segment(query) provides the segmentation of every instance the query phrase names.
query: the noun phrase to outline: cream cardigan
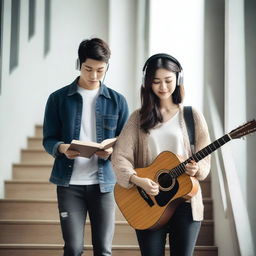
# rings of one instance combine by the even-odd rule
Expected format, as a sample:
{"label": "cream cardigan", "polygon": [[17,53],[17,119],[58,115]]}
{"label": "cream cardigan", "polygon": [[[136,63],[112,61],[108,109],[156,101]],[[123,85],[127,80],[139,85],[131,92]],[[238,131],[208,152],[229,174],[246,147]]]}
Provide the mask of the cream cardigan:
{"label": "cream cardigan", "polygon": [[[130,177],[137,172],[133,169],[146,167],[151,164],[154,159],[151,159],[150,149],[148,145],[148,134],[143,131],[140,127],[139,110],[133,112],[122,131],[115,145],[113,154],[111,158],[113,167],[117,178],[117,182],[127,189],[134,185],[130,181]],[[210,140],[207,125],[202,114],[193,108],[193,112],[195,127],[195,152],[210,144]],[[192,213],[194,221],[199,221],[203,220],[203,213],[204,207],[203,205],[201,188],[199,187],[197,194],[191,199]],[[208,156],[199,162],[199,170],[196,174],[195,177],[200,181],[204,180],[210,172],[210,156]],[[184,138],[184,147],[187,154],[186,155],[184,160],[188,158],[191,154],[189,139],[184,118],[183,117],[183,105],[179,106],[181,113],[180,118],[180,122]]]}

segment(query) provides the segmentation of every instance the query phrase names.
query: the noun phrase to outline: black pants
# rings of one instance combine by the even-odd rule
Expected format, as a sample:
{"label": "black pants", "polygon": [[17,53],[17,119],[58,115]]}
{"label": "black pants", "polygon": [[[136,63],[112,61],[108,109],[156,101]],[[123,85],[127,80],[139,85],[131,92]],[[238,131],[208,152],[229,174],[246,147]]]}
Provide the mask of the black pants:
{"label": "black pants", "polygon": [[169,222],[166,226],[158,230],[136,230],[137,237],[139,244],[142,256],[163,256],[165,251],[165,247],[167,235],[169,232],[170,256],[192,256],[201,225],[201,221],[193,221],[191,207],[190,203],[182,203],[176,210]]}
{"label": "black pants", "polygon": [[87,213],[88,212],[90,218],[94,256],[107,256],[111,255],[112,242],[114,230],[115,208],[113,193],[101,193],[98,185],[71,185],[68,187],[57,186],[58,203],[61,225],[63,238],[65,243],[64,248],[64,256],[79,256],[83,254],[84,238],[84,229]]}

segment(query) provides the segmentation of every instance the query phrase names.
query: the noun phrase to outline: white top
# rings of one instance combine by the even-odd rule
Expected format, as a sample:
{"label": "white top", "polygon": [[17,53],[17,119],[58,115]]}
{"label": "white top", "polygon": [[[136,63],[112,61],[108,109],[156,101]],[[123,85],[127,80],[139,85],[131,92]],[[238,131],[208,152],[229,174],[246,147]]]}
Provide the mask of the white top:
{"label": "white top", "polygon": [[150,130],[149,141],[149,145],[152,156],[152,159],[156,159],[157,155],[164,151],[170,151],[175,154],[182,156],[186,156],[186,154],[185,150],[182,130],[180,122],[180,116],[181,114],[179,110],[172,118],[165,122],[161,123],[154,128]]}
{"label": "white top", "polygon": [[[78,86],[78,92],[82,96],[83,102],[81,122],[80,133],[79,140],[84,141],[91,141],[96,142],[96,127],[95,106],[97,97],[99,92],[99,88],[92,90],[88,90]],[[97,184],[99,183],[97,174],[98,170],[98,157],[94,154],[90,159],[82,157],[75,158],[73,172],[71,177],[70,184],[75,185],[86,185]]]}

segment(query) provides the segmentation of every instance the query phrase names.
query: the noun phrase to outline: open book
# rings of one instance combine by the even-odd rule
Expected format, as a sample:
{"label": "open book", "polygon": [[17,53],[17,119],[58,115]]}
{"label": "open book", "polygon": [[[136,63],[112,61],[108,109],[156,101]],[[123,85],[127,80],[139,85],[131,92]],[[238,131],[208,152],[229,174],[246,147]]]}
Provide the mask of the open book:
{"label": "open book", "polygon": [[69,146],[68,150],[72,150],[77,151],[79,152],[81,157],[83,157],[90,158],[96,151],[108,149],[114,145],[117,139],[118,138],[112,138],[104,140],[100,143],[92,142],[86,142],[78,140],[72,140],[70,147]]}

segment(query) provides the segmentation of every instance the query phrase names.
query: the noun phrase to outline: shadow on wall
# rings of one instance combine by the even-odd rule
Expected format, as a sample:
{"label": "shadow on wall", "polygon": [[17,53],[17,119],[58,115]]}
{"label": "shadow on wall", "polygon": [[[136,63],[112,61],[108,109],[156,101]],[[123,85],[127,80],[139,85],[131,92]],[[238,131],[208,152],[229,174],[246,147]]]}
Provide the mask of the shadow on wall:
{"label": "shadow on wall", "polygon": [[[245,12],[245,57],[246,87],[246,113],[247,120],[256,119],[256,100],[255,102],[256,88],[255,84],[256,78],[255,72],[256,60],[256,54],[255,50],[256,40],[256,1],[252,0],[246,0],[244,8]],[[253,241],[256,241],[256,205],[254,197],[256,193],[255,181],[256,179],[256,173],[255,162],[251,160],[255,159],[256,145],[256,134],[247,138],[247,189],[248,207],[250,222],[252,225]],[[256,244],[254,244],[255,252],[256,250]]]}
{"label": "shadow on wall", "polygon": [[[224,1],[220,0],[215,1],[205,1],[204,26],[204,86],[206,87],[210,86],[213,94],[212,96],[217,104],[217,109],[218,113],[221,118],[222,123],[224,126],[224,37],[225,39],[224,22],[225,8]],[[203,105],[205,112],[208,108],[208,102],[204,100]],[[206,91],[205,89],[203,98],[206,99]],[[210,113],[206,112],[206,116]]]}
{"label": "shadow on wall", "polygon": [[[12,0],[11,5],[11,32],[10,55],[10,59],[9,68],[10,74],[18,65],[19,61],[18,56],[19,58],[19,43],[20,33],[19,29],[20,19],[20,4],[21,4],[20,0]],[[44,57],[50,52],[50,39],[51,17],[51,4],[50,0],[45,0],[44,21]],[[28,17],[29,20],[28,24],[29,28],[28,29],[28,39],[29,41],[36,32],[35,29],[35,22],[36,4],[36,0],[29,0],[29,4]],[[1,5],[3,9],[3,0]]]}

